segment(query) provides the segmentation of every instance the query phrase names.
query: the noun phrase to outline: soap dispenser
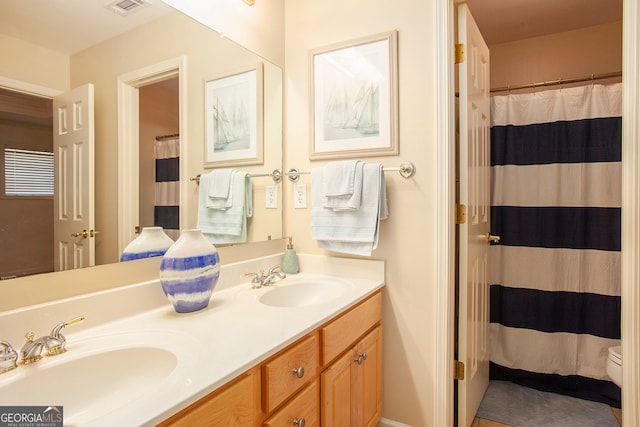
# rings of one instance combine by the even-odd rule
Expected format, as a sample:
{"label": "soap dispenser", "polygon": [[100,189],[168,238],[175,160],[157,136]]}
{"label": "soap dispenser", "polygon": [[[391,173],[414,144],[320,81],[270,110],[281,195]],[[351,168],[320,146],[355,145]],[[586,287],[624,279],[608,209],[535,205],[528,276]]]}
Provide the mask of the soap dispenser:
{"label": "soap dispenser", "polygon": [[284,255],[281,268],[282,272],[289,274],[294,274],[299,272],[299,264],[297,255],[295,250],[292,244],[292,237],[288,237],[288,241]]}

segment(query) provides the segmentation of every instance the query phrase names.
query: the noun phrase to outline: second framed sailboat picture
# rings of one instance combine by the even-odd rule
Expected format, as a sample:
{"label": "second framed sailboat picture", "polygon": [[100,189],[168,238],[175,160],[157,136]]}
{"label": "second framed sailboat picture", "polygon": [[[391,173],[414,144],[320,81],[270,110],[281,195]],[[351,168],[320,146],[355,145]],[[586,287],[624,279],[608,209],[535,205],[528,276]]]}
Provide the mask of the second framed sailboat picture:
{"label": "second framed sailboat picture", "polygon": [[257,164],[263,164],[263,110],[263,71],[262,62],[252,66],[224,76],[205,80],[205,167],[229,166]]}
{"label": "second framed sailboat picture", "polygon": [[312,127],[310,159],[319,159],[390,155],[398,154],[397,41],[397,31],[385,33],[333,45],[313,50],[310,54],[311,92],[310,96],[312,100],[311,119]]}

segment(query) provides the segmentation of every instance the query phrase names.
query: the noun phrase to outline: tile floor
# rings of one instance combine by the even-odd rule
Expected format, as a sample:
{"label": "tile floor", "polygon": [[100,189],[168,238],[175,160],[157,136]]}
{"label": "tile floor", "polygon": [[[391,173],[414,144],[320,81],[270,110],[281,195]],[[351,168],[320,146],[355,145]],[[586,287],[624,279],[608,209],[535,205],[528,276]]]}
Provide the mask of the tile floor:
{"label": "tile floor", "polygon": [[472,422],[472,427],[511,427],[511,426],[493,421],[475,417],[473,424]]}
{"label": "tile floor", "polygon": [[[512,427],[512,426],[485,419],[479,418],[476,417],[473,423],[472,422],[472,427]],[[611,408],[616,418],[619,422],[622,427],[622,413],[620,409],[616,408]]]}

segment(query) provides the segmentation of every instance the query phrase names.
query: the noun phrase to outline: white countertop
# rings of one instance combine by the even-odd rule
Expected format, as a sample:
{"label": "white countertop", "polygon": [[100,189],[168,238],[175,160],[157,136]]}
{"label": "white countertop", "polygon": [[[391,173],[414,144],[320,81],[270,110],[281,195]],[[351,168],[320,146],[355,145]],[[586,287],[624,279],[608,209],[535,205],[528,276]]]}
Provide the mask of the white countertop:
{"label": "white countertop", "polygon": [[[0,399],[4,405],[63,405],[66,414],[78,412],[65,403],[65,390],[74,388],[74,377],[60,385],[59,402],[35,402],[23,397],[14,403],[5,400],[11,393],[12,383],[29,374],[29,369],[46,369],[48,363],[73,363],[72,359],[96,352],[132,346],[164,348],[177,356],[177,365],[169,376],[147,393],[136,396],[116,393],[113,398],[95,399],[102,406],[87,409],[87,413],[65,418],[65,422],[74,426],[153,425],[176,413],[267,358],[384,286],[384,261],[359,260],[299,254],[301,273],[292,275],[269,287],[252,290],[245,272],[269,268],[280,263],[281,254],[222,267],[220,280],[206,309],[194,313],[176,314],[162,292],[159,282],[154,281],[0,314],[0,331],[12,330],[13,336],[0,336],[4,340],[15,339],[16,331],[21,338],[25,332],[20,325],[33,326],[37,336],[45,335],[56,324],[79,315],[86,316],[83,324],[66,328],[63,332],[67,339],[67,353],[53,357],[47,357],[32,365],[23,366],[0,376]],[[318,279],[345,279],[351,285],[343,294],[328,302],[301,307],[274,307],[260,303],[257,298],[281,284]],[[18,351],[23,341],[10,341]],[[140,361],[130,361],[132,367]]]}

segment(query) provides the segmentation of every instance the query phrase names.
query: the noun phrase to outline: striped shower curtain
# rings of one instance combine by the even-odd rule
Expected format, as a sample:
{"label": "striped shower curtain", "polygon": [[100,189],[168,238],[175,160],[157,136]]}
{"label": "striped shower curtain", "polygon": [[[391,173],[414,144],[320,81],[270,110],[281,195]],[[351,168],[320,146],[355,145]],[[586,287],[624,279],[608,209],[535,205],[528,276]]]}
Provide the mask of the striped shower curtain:
{"label": "striped shower curtain", "polygon": [[154,218],[154,225],[163,227],[165,233],[175,240],[179,237],[179,204],[180,196],[179,181],[180,177],[179,168],[180,142],[179,137],[169,138],[158,137],[155,141],[154,149],[155,153],[155,195]]}
{"label": "striped shower curtain", "polygon": [[608,347],[620,344],[621,154],[621,84],[558,89],[532,94],[498,96],[492,97],[491,112],[492,234],[501,235],[500,243],[491,247],[490,290],[490,313],[491,379],[511,381],[534,388],[601,402],[620,407],[620,389],[609,380],[605,372]]}

